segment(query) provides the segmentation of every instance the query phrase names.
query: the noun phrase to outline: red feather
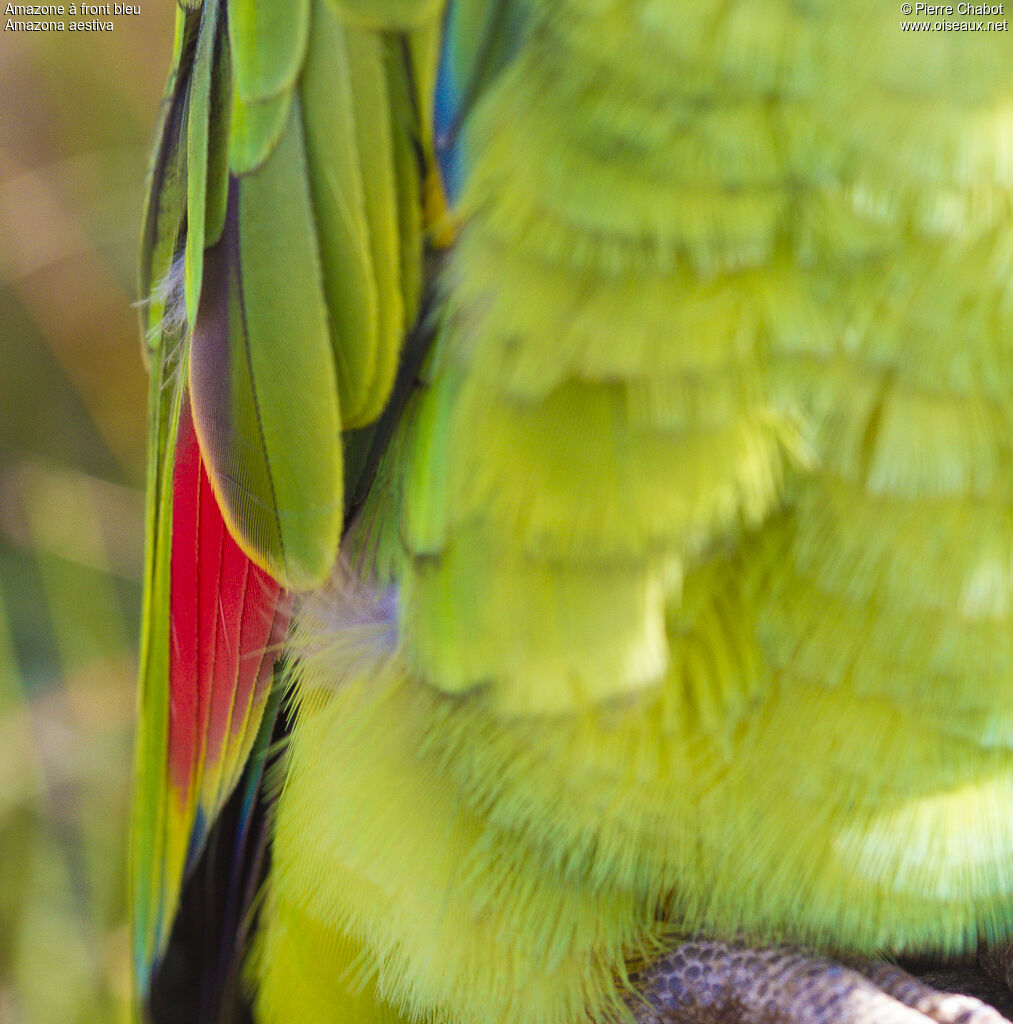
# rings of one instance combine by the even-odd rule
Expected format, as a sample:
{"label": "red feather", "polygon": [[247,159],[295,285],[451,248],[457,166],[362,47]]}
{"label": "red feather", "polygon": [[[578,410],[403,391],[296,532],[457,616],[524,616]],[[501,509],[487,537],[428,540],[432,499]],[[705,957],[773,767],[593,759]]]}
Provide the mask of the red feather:
{"label": "red feather", "polygon": [[170,713],[168,747],[170,781],[182,806],[193,806],[198,821],[210,821],[233,788],[256,735],[280,645],[288,623],[288,597],[275,580],[251,561],[228,532],[200,453],[188,399],[185,395],[179,423],[173,481],[173,525],[170,594],[171,647],[170,654]]}

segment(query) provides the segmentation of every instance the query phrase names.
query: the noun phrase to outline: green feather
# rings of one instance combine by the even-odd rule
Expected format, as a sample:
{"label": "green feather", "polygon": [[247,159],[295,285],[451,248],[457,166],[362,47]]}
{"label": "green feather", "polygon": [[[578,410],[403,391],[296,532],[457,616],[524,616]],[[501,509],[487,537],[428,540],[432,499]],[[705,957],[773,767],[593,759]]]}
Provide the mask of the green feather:
{"label": "green feather", "polygon": [[251,172],[264,163],[279,141],[288,124],[294,92],[288,90],[268,99],[247,103],[235,89],[232,94],[231,133],[229,164],[233,173],[241,175]]}
{"label": "green feather", "polygon": [[230,528],[238,540],[276,577],[297,588],[309,587],[327,576],[337,547],[343,516],[339,408],[312,210],[309,199],[299,105],[294,102],[289,126],[272,155],[257,171],[234,180],[226,228],[220,242],[207,252],[208,283],[194,328],[190,376],[196,429]]}
{"label": "green feather", "polygon": [[315,214],[344,424],[349,427],[366,418],[365,399],[377,371],[378,348],[381,344],[398,346],[399,338],[380,338],[378,288],[370,239],[371,227],[365,200],[365,180],[372,170],[360,155],[355,127],[355,112],[345,28],[325,0],[315,0],[314,25],[301,92],[306,130],[307,161]]}
{"label": "green feather", "polygon": [[[391,64],[387,58],[412,48],[341,21],[337,9],[325,0],[282,6],[210,0],[181,7],[177,20],[174,69],[167,86],[145,208],[141,258],[141,290],[148,298],[142,318],[151,365],[147,549],[136,784],[131,837],[131,901],[137,1001],[145,1001],[151,974],[171,931],[193,821],[171,799],[166,757],[169,723],[169,605],[174,444],[185,383],[190,388],[203,459],[230,529],[249,555],[288,587],[307,588],[325,580],[335,563],[345,508],[342,428],[362,424],[370,434],[393,386],[404,339],[420,301],[423,252],[422,178],[433,166],[432,152],[419,155],[412,142],[426,138],[416,106],[402,105],[393,120],[390,95],[406,96],[418,77],[435,80],[436,48]],[[384,120],[379,146],[364,118]],[[435,14],[420,34],[433,41],[437,31]],[[370,473],[368,444],[357,472]]]}
{"label": "green feather", "polygon": [[201,9],[201,20],[188,95],[189,107],[187,121],[187,235],[185,263],[185,290],[188,321],[193,324],[201,291],[205,242],[205,218],[208,183],[209,122],[211,104],[211,91],[218,18],[218,0],[206,0]]}
{"label": "green feather", "polygon": [[397,31],[404,32],[427,24],[438,23],[446,0],[327,0],[348,23],[371,31]]}
{"label": "green feather", "polygon": [[[938,32],[898,45],[895,14],[870,0],[683,4],[652,0],[395,0],[230,1],[215,44],[213,8],[181,18],[178,84],[169,105],[146,228],[146,286],[178,259],[185,190],[191,335],[175,360],[189,372],[201,445],[231,527],[251,556],[305,595],[291,647],[294,729],[278,770],[272,856],[250,971],[258,1023],[604,1021],[616,1018],[629,960],[649,958],[672,931],[801,943],[824,953],[964,952],[1013,930],[1013,643],[1013,459],[1011,50],[1003,32],[986,41]],[[151,884],[165,836],[157,755],[166,715],[157,677],[145,689],[141,827],[155,837],[134,885]],[[462,188],[452,216],[441,219],[431,127],[438,59],[446,57]],[[163,361],[154,398],[149,543],[157,550],[174,386]],[[156,673],[165,624],[149,623],[145,662]],[[436,281],[429,253],[458,228]],[[156,553],[149,571],[156,604],[166,575]],[[153,935],[142,905],[134,928]]]}
{"label": "green feather", "polygon": [[218,242],[224,228],[228,194],[230,151],[232,81],[228,40],[226,32],[219,30],[213,64],[208,125],[207,192],[205,207],[204,243],[206,248]]}
{"label": "green feather", "polygon": [[[564,1024],[613,1019],[628,957],[650,957],[666,931],[802,943],[825,953],[963,952],[1013,929],[1013,751],[1009,446],[1011,360],[1009,107],[1013,83],[1008,42],[985,47],[936,33],[924,47],[897,46],[895,16],[870,1],[691,5],[635,0],[530,0],[507,11],[464,0],[451,11],[450,36],[465,101],[459,236],[438,284],[438,338],[345,543],[354,560],[302,608],[291,684],[298,713],[279,797],[272,871],[254,966],[262,1024],[363,1018]],[[358,90],[355,107],[383,120],[379,92]],[[409,106],[388,79],[386,106]]]}
{"label": "green feather", "polygon": [[182,230],[182,213],[185,209],[187,174],[186,120],[188,109],[189,66],[181,62],[182,54],[194,46],[200,22],[200,14],[186,14],[181,8],[177,13],[176,36],[177,60],[166,84],[156,135],[157,141],[148,171],[142,223],[138,291],[147,300],[141,307],[141,322],[147,358],[157,357],[166,297],[161,287],[177,257]]}
{"label": "green feather", "polygon": [[229,0],[229,36],[232,52],[236,91],[244,102],[249,103],[266,100],[293,89],[302,70],[310,29],[311,0],[291,0],[285,3],[266,3],[261,0]]}

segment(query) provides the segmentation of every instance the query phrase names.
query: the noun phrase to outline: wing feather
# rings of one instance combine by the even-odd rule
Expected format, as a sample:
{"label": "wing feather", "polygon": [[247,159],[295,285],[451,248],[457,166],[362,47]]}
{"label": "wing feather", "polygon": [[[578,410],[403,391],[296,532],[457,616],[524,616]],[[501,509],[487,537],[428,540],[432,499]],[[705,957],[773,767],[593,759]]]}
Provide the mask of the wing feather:
{"label": "wing feather", "polygon": [[131,851],[132,924],[137,1018],[141,1018],[178,909],[181,891],[222,808],[245,776],[235,839],[241,849],[277,702],[273,670],[288,621],[288,589],[311,587],[326,577],[336,556],[344,517],[342,430],[375,425],[394,388],[406,336],[420,309],[427,232],[432,231],[435,166],[430,123],[443,0],[369,7],[317,0],[268,5],[260,0],[189,0],[178,12],[174,57],[151,167],[142,236],[140,276],[150,366],[147,558]]}

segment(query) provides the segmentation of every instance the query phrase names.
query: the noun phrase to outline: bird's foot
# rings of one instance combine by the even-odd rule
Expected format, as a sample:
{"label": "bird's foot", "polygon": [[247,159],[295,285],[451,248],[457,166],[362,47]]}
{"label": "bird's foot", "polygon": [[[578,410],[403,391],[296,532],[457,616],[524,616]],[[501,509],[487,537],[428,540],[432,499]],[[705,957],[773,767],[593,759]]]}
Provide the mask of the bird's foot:
{"label": "bird's foot", "polygon": [[998,1011],[974,997],[937,991],[897,966],[874,960],[837,960],[811,955],[789,946],[750,948],[742,944],[700,939],[688,941],[630,977],[640,997],[630,1001],[636,1024],[929,1024],[1010,1024]]}
{"label": "bird's foot", "polygon": [[992,979],[1013,992],[1013,941],[1008,941],[992,946],[984,947],[979,953],[978,960],[981,967]]}

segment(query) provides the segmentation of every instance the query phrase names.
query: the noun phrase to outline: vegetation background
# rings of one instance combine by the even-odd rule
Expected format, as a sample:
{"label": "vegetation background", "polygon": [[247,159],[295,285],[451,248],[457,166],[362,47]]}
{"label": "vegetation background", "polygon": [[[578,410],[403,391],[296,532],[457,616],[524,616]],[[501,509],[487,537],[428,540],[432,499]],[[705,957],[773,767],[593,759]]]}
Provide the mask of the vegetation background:
{"label": "vegetation background", "polygon": [[135,266],[147,155],[170,57],[174,6],[171,0],[142,0],[140,16],[114,18],[113,32],[16,33],[0,30],[0,1024],[117,1024],[125,1019],[129,981],[125,857],[141,578],[146,378],[140,355]]}

